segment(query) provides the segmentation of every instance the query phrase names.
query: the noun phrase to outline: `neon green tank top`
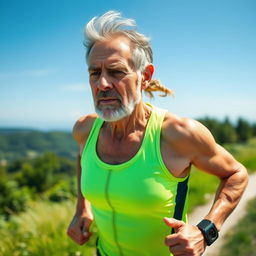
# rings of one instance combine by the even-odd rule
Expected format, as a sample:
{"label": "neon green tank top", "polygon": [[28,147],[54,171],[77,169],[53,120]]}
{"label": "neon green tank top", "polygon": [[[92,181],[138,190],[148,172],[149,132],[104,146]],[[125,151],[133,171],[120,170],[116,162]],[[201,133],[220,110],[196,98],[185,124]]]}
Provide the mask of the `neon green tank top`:
{"label": "neon green tank top", "polygon": [[91,202],[93,214],[99,235],[98,249],[103,256],[165,256],[170,255],[169,249],[164,243],[165,237],[171,233],[171,228],[166,225],[163,221],[163,217],[173,217],[186,221],[186,203],[187,185],[188,177],[182,178],[176,178],[167,169],[163,161],[160,150],[160,137],[162,124],[166,111],[152,106],[152,112],[148,122],[141,146],[135,156],[128,161],[120,164],[114,165],[108,164],[102,161],[98,156],[96,150],[96,146],[99,133],[104,121],[98,117],[94,122],[82,154],[81,163],[82,170],[81,179],[81,190],[84,197]]}

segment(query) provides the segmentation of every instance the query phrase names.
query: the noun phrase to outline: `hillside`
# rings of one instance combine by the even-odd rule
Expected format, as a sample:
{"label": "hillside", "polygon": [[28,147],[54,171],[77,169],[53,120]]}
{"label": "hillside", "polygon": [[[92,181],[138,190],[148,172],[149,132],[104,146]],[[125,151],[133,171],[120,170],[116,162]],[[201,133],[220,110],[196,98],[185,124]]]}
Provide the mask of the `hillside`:
{"label": "hillside", "polygon": [[0,128],[0,162],[4,162],[9,161],[26,158],[32,158],[36,156],[40,155],[46,152],[53,152],[60,156],[69,158],[74,159],[77,151],[77,147],[75,142],[72,137],[71,133],[60,131],[51,131],[47,132],[30,129],[4,128]]}

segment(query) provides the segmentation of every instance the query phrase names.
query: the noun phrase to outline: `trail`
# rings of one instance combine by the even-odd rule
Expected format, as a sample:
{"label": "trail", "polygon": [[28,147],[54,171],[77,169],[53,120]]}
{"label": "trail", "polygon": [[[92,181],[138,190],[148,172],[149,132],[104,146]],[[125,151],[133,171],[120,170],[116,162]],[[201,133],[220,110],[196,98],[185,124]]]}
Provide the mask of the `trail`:
{"label": "trail", "polygon": [[[244,193],[240,202],[236,208],[225,222],[220,232],[218,240],[216,240],[214,244],[207,248],[204,254],[204,256],[221,256],[220,251],[220,250],[223,245],[225,241],[224,238],[226,233],[233,227],[237,224],[238,220],[240,220],[246,213],[246,205],[249,200],[255,197],[256,197],[256,173],[253,174],[249,176],[249,182],[245,192]],[[196,225],[199,221],[200,222],[210,209],[212,205],[213,201],[213,196],[206,205],[200,206],[196,208],[195,209],[189,216],[189,223]]]}

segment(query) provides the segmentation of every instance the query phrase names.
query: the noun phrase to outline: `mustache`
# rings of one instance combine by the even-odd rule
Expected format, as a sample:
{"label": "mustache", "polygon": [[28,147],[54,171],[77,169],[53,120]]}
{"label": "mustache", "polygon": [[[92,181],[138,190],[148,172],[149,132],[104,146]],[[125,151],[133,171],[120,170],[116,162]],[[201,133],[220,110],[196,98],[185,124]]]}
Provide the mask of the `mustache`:
{"label": "mustache", "polygon": [[107,90],[109,91],[100,91],[96,97],[97,99],[110,98],[117,98],[117,99],[121,100],[121,96],[119,94],[112,90]]}

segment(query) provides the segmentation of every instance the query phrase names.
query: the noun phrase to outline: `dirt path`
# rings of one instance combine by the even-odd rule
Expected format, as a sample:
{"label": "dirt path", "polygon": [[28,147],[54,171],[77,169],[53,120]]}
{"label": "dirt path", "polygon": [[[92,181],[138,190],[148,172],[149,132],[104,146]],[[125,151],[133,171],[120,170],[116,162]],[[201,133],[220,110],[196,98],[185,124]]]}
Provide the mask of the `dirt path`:
{"label": "dirt path", "polygon": [[[251,175],[250,174],[249,183],[245,192],[238,206],[237,207],[229,217],[224,224],[222,228],[218,239],[214,244],[207,248],[204,254],[204,256],[221,256],[220,250],[224,242],[224,239],[223,239],[225,235],[229,229],[236,225],[237,221],[241,218],[246,214],[246,212],[245,208],[248,201],[249,200],[256,196],[256,173]],[[209,210],[212,204],[213,200],[213,198],[212,197],[206,205],[197,207],[189,216],[189,223],[193,224],[197,224],[206,214]]]}

